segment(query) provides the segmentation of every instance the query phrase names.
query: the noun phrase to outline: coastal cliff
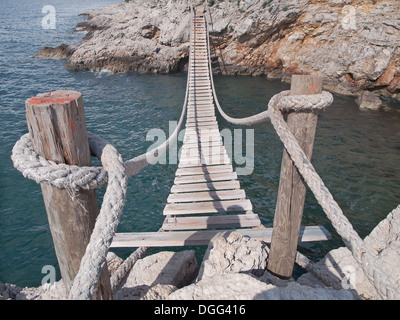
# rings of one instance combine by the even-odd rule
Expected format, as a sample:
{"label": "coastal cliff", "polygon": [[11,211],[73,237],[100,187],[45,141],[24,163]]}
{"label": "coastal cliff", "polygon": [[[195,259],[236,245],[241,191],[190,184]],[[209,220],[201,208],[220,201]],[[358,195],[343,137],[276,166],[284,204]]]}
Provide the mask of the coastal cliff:
{"label": "coastal cliff", "polygon": [[[209,11],[205,9],[205,1],[196,2],[197,12],[204,12],[209,22],[213,67],[215,73],[230,75],[248,75],[287,79],[293,74],[320,74],[325,78],[324,87],[334,92],[351,95],[360,95],[365,91],[372,91],[376,95],[400,99],[400,6],[399,1],[387,0],[284,0],[222,0],[208,1]],[[77,25],[77,31],[87,31],[80,45],[55,48],[45,48],[36,54],[45,58],[56,54],[60,58],[67,58],[66,67],[73,70],[97,70],[106,69],[115,72],[135,71],[142,72],[169,73],[185,70],[187,66],[190,31],[190,2],[182,0],[162,0],[156,1],[133,0],[90,11],[86,20]]]}

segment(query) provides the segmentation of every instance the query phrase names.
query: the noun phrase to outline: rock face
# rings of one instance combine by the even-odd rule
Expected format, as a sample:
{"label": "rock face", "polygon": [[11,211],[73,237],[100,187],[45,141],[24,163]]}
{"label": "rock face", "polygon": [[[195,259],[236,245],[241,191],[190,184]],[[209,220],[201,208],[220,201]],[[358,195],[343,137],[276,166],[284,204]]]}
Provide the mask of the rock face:
{"label": "rock face", "polygon": [[222,73],[246,74],[266,74],[271,77],[284,77],[288,74],[297,73],[322,74],[325,79],[325,86],[338,93],[352,94],[378,87],[383,88],[386,95],[395,95],[399,93],[400,69],[400,31],[400,22],[396,14],[400,8],[400,3],[396,1],[347,0],[321,1],[300,0],[298,1],[241,1],[237,9],[226,1],[218,3],[219,9],[214,5],[211,9],[211,14],[215,22],[213,43],[221,53],[220,64]]}
{"label": "rock face", "polygon": [[88,16],[87,21],[78,24],[79,31],[89,31],[83,39],[82,43],[68,60],[66,66],[71,69],[97,70],[106,69],[116,72],[131,71],[168,73],[180,71],[188,60],[188,51],[190,16],[190,9],[185,1],[146,1],[142,0],[126,3],[114,4],[106,7],[93,10]]}
{"label": "rock face", "polygon": [[[325,87],[335,92],[356,95],[366,90],[399,99],[400,95],[400,22],[398,15],[400,4],[398,0],[266,0],[244,0],[238,1],[220,0],[213,3],[205,14],[210,24],[214,73],[245,75],[264,75],[275,78],[285,78],[294,73],[321,74],[325,79]],[[132,0],[127,3],[115,4],[91,11],[85,21],[78,24],[77,29],[88,32],[79,46],[66,48],[68,53],[67,67],[73,69],[95,70],[106,69],[116,72],[129,71],[169,73],[184,70],[188,60],[190,9],[188,2],[183,0],[164,0],[156,1]],[[204,1],[199,0],[196,12],[202,12]],[[49,54],[49,48],[41,53],[41,57]]]}

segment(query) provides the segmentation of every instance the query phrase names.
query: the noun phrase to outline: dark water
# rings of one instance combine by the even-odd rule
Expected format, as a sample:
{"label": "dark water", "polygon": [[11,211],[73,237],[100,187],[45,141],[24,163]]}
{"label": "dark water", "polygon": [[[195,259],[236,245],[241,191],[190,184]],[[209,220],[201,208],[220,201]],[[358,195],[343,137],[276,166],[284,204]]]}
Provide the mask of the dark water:
{"label": "dark water", "polygon": [[[146,133],[154,127],[168,131],[168,122],[179,118],[185,93],[186,75],[153,75],[129,73],[112,75],[105,72],[73,72],[65,70],[63,61],[31,58],[43,45],[56,46],[62,43],[78,43],[82,34],[70,34],[76,24],[83,19],[78,14],[114,1],[51,1],[57,11],[57,26],[55,30],[43,30],[41,26],[42,13],[41,8],[48,3],[44,1],[20,1],[2,0],[0,38],[0,105],[1,109],[0,128],[0,281],[25,286],[38,286],[43,276],[40,271],[44,265],[57,265],[39,185],[23,177],[12,165],[10,157],[13,144],[27,131],[24,110],[24,100],[39,93],[60,89],[74,89],[83,93],[88,130],[101,135],[115,145],[126,160],[146,151],[153,141],[146,141]],[[400,203],[400,113],[396,111],[380,112],[360,111],[352,98],[335,95],[335,102],[319,118],[312,163],[358,233],[364,237],[394,208]],[[130,179],[126,204],[118,231],[157,231],[163,222],[162,211],[173,182],[176,165],[151,165]],[[269,123],[254,126],[255,154],[255,169],[251,175],[240,177],[240,181],[265,226],[272,226],[279,181],[280,166],[283,147]],[[264,110],[271,95],[288,88],[287,84],[262,78],[238,77],[216,77],[215,81],[219,99],[227,113],[235,117],[248,116]],[[333,233],[333,241],[307,244],[299,250],[315,260],[323,257],[330,249],[340,247],[342,243],[312,194],[308,192],[303,217],[303,225],[322,225]],[[237,129],[220,118],[220,128]],[[125,257],[132,251],[118,248],[115,253]],[[99,192],[100,200],[105,190]]]}

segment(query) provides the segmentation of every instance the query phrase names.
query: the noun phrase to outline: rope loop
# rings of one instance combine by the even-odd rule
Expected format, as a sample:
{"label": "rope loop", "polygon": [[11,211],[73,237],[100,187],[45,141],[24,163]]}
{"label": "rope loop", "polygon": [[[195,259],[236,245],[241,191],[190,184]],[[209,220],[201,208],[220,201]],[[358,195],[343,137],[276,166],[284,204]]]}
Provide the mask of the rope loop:
{"label": "rope loop", "polygon": [[332,94],[326,91],[322,91],[320,94],[304,95],[290,95],[290,90],[281,92],[279,101],[277,105],[278,108],[282,113],[305,111],[317,112],[323,110],[328,106],[331,105],[334,99]]}
{"label": "rope loop", "polygon": [[108,176],[107,171],[100,167],[94,167],[69,165],[48,160],[38,155],[34,150],[31,136],[28,132],[20,138],[13,147],[11,158],[15,168],[21,172],[25,178],[29,178],[39,184],[45,182],[61,189],[77,190],[81,188],[86,190],[106,187],[108,182]]}

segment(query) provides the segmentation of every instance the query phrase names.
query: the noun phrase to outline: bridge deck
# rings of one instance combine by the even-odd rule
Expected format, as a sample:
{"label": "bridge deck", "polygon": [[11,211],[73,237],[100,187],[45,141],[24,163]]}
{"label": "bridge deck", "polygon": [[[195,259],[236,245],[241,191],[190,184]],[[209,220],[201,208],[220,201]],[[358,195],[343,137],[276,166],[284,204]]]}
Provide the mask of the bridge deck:
{"label": "bridge deck", "polygon": [[[192,21],[192,41],[188,75],[189,79],[186,128],[180,158],[173,185],[165,207],[163,213],[166,217],[162,226],[162,230],[171,232],[135,233],[117,233],[111,247],[168,246],[201,245],[207,245],[211,239],[217,236],[225,235],[234,230],[269,242],[272,234],[272,229],[263,227],[257,214],[253,214],[251,201],[247,199],[245,191],[241,187],[223,143],[215,113],[214,100],[211,86],[209,65],[207,24],[204,17],[195,16]],[[307,227],[302,232],[299,241],[329,240],[329,234],[326,230],[320,227]]]}

